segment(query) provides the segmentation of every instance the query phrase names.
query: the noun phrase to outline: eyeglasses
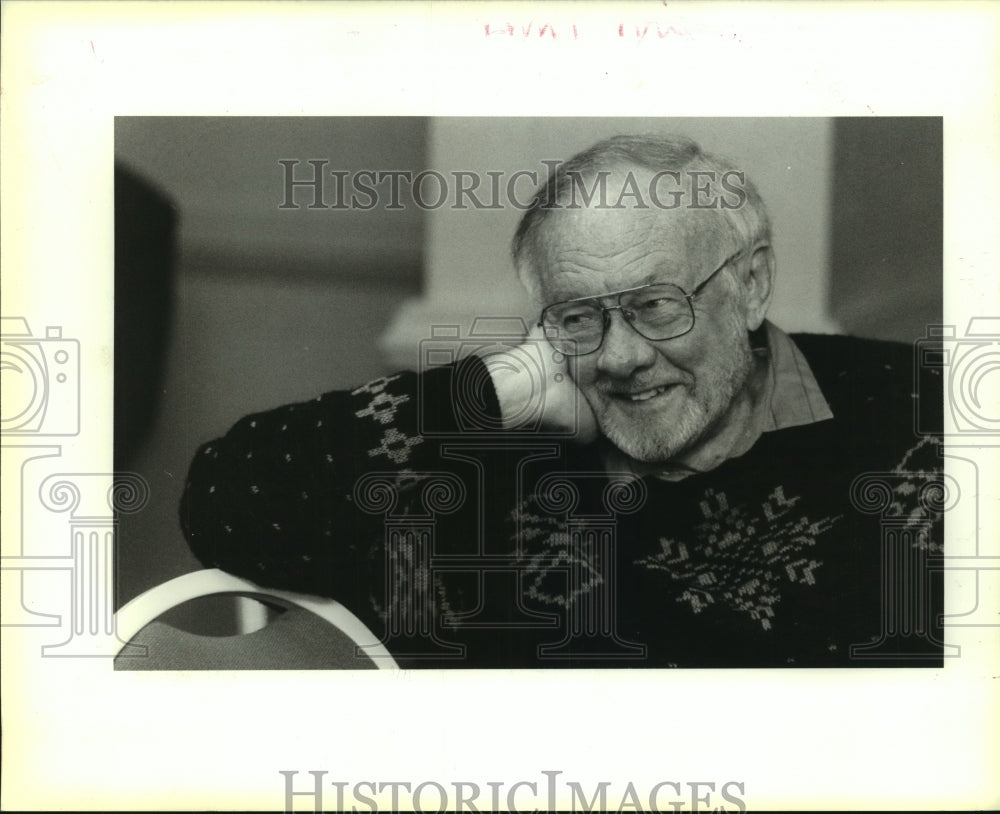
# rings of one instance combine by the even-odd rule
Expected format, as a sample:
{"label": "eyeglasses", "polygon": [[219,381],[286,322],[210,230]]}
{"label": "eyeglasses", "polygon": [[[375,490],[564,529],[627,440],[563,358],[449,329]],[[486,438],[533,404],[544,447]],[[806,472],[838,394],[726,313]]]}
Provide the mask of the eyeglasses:
{"label": "eyeglasses", "polygon": [[[669,283],[653,283],[595,298],[578,298],[549,305],[542,311],[539,323],[550,345],[564,356],[582,356],[596,352],[603,343],[613,310],[620,310],[627,323],[640,335],[652,341],[662,341],[680,337],[693,329],[695,322],[693,301],[719,273],[743,253],[738,252],[729,257],[688,295],[680,286]],[[600,300],[610,296],[617,296],[617,305],[603,306]]]}

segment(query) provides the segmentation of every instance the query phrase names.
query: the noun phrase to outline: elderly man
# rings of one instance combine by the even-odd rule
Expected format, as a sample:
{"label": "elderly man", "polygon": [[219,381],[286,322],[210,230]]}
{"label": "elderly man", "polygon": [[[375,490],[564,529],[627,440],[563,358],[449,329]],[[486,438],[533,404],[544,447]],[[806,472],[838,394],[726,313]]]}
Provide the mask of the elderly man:
{"label": "elderly man", "polygon": [[370,624],[403,666],[510,667],[908,666],[940,664],[940,582],[932,565],[942,543],[939,440],[914,431],[914,398],[940,405],[940,382],[915,380],[909,347],[835,336],[787,335],[765,319],[776,269],[768,216],[756,189],[739,169],[682,138],[620,136],[600,143],[560,165],[533,199],[513,240],[517,275],[541,307],[539,322],[520,347],[497,346],[421,374],[404,373],[241,420],[225,437],[202,446],[194,460],[181,509],[182,526],[199,559],[266,584],[334,596]]}

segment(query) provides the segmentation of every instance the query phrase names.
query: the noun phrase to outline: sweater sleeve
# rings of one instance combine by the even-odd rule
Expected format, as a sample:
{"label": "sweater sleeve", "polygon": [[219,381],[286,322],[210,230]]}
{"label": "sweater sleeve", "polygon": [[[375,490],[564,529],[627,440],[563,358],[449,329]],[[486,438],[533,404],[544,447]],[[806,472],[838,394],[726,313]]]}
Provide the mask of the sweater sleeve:
{"label": "sweater sleeve", "polygon": [[[489,374],[480,358],[470,358],[420,374],[405,372],[372,381],[353,390],[328,392],[308,402],[292,404],[240,419],[225,436],[200,446],[191,465],[180,507],[180,524],[194,554],[206,566],[220,568],[267,586],[334,597],[358,613],[381,584],[383,555],[378,543],[384,536],[384,518],[358,507],[353,491],[360,477],[375,471],[404,479],[438,465],[439,438],[476,430],[476,415],[482,426],[497,426],[499,407]],[[457,387],[473,396],[476,410],[467,410],[452,397],[457,385],[474,381],[476,389]]]}

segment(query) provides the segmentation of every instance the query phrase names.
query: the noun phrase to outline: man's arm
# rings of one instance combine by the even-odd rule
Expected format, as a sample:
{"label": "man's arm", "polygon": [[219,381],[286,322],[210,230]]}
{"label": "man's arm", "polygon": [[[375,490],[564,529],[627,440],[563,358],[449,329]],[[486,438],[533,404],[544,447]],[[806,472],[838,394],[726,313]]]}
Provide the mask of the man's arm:
{"label": "man's arm", "polygon": [[[180,508],[181,525],[193,553],[207,566],[218,567],[266,585],[336,597],[347,604],[355,592],[365,598],[381,562],[370,541],[383,537],[383,517],[366,512],[357,505],[353,491],[360,477],[373,471],[404,479],[408,472],[436,469],[436,446],[419,434],[422,419],[445,431],[458,430],[449,395],[449,378],[458,368],[421,374],[403,373],[381,378],[350,391],[330,392],[308,401],[241,418],[223,437],[202,445],[193,459]],[[494,393],[479,393],[485,412],[500,416]],[[472,358],[458,364],[469,367],[482,364]]]}
{"label": "man's arm", "polygon": [[[368,590],[380,583],[384,552],[373,547],[384,535],[384,518],[359,508],[353,490],[362,476],[377,471],[406,483],[410,473],[441,469],[437,442],[421,434],[422,427],[432,424],[436,431],[458,436],[470,429],[459,421],[454,398],[454,380],[482,383],[476,398],[485,426],[515,428],[526,400],[542,399],[544,427],[561,431],[579,421],[579,441],[589,441],[597,431],[588,409],[568,377],[553,361],[539,379],[537,364],[519,367],[488,356],[485,362],[475,357],[421,374],[402,373],[376,380],[351,391],[329,392],[309,402],[289,405],[243,418],[224,436],[201,446],[193,459],[180,508],[181,525],[192,551],[205,566],[217,567],[266,585],[334,597],[355,609],[368,604]],[[530,349],[506,349],[505,353],[530,353]]]}

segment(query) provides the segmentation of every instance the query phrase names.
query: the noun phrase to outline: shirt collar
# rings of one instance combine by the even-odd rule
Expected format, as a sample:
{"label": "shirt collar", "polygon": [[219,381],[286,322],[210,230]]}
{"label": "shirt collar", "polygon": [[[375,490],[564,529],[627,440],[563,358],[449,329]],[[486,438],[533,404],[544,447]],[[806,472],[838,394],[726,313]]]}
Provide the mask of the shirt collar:
{"label": "shirt collar", "polygon": [[[756,418],[761,434],[814,423],[833,418],[833,414],[804,356],[789,336],[770,321],[765,321],[762,330],[757,333],[763,341],[754,351],[765,356],[767,361],[765,388]],[[645,464],[635,461],[610,444],[606,444],[604,454],[605,466],[609,472],[630,472],[639,476],[650,475],[666,480],[678,480],[695,473],[691,471],[666,468],[661,464]]]}
{"label": "shirt collar", "polygon": [[814,423],[833,418],[833,414],[804,356],[791,338],[771,322],[764,322],[768,356],[771,393],[763,431],[767,432]]}

